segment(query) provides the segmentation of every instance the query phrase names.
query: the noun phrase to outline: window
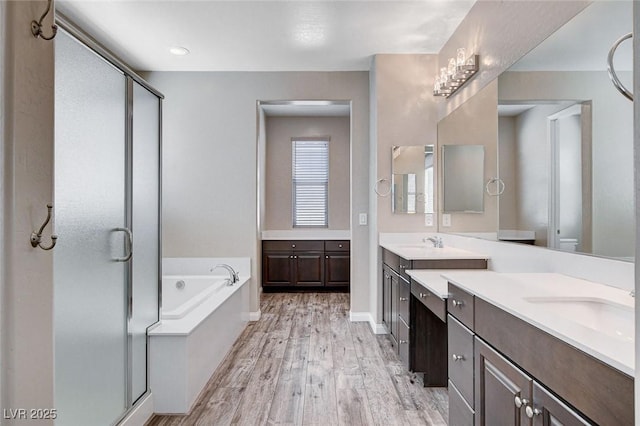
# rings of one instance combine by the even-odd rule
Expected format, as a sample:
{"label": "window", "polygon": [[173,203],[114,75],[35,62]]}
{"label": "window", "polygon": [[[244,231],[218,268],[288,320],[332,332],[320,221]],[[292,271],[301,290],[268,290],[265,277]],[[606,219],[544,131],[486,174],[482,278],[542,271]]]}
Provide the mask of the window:
{"label": "window", "polygon": [[329,167],[328,140],[294,140],[292,142],[292,174],[293,208],[293,227],[328,227],[328,183]]}

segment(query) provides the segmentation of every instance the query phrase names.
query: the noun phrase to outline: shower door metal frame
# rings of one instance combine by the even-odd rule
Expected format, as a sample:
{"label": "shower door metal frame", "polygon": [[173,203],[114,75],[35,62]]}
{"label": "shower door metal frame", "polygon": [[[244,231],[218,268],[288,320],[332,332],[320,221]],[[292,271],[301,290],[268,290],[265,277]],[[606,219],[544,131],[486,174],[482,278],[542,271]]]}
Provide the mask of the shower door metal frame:
{"label": "shower door metal frame", "polygon": [[[149,326],[147,330],[153,327],[160,322],[162,299],[161,285],[162,269],[162,245],[160,240],[162,233],[162,118],[163,109],[162,102],[165,96],[143,79],[125,63],[85,32],[60,13],[56,11],[55,22],[65,32],[123,73],[126,80],[125,107],[125,137],[124,141],[125,157],[125,226],[131,230],[133,219],[133,183],[132,178],[133,152],[133,82],[137,83],[158,98],[158,177],[158,209],[157,213],[158,221],[158,279],[157,288],[158,300],[157,321]],[[138,402],[143,400],[151,394],[149,386],[149,339],[147,334],[146,352],[147,356],[146,371],[146,391],[134,401],[132,395],[133,378],[132,363],[133,353],[132,336],[130,332],[133,310],[133,257],[125,269],[126,319],[127,329],[125,358],[127,362],[124,386],[125,404],[126,409],[116,421],[116,425],[127,417],[133,410]]]}

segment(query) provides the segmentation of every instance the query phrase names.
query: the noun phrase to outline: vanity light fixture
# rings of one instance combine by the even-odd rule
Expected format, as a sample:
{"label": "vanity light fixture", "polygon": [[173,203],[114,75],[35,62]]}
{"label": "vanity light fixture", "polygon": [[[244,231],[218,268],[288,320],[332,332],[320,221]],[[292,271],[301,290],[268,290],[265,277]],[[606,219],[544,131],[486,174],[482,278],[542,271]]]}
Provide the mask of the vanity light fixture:
{"label": "vanity light fixture", "polygon": [[473,76],[477,73],[479,66],[479,55],[475,54],[467,56],[465,48],[458,48],[456,58],[450,58],[446,67],[442,67],[438,76],[435,78],[433,91],[433,95],[447,98],[457,91],[461,87]]}
{"label": "vanity light fixture", "polygon": [[176,46],[169,48],[169,52],[174,55],[179,56],[184,56],[189,54],[190,52],[187,48],[179,46]]}

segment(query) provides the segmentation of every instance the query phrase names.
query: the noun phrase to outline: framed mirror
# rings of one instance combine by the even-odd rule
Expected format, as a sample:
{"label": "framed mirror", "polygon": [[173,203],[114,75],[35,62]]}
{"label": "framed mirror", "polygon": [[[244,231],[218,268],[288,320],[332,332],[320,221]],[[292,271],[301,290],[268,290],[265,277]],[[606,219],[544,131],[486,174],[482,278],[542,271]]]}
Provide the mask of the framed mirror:
{"label": "framed mirror", "polygon": [[484,145],[444,145],[442,149],[443,171],[443,213],[450,213],[462,212],[467,213],[482,213],[484,209]]}
{"label": "framed mirror", "polygon": [[435,158],[434,145],[420,145],[418,146],[392,146],[392,184],[391,188],[392,200],[392,212],[401,214],[434,213],[434,164]]}
{"label": "framed mirror", "polygon": [[[527,240],[536,245],[562,250],[586,253],[633,261],[635,226],[633,184],[633,103],[622,96],[612,85],[607,72],[607,54],[616,39],[632,31],[632,1],[612,2],[594,2],[500,76],[498,80],[499,127],[498,152],[499,175],[505,185],[505,191],[499,198],[498,240]],[[616,52],[614,65],[619,77],[626,87],[632,87],[632,61],[631,42],[625,42]]]}

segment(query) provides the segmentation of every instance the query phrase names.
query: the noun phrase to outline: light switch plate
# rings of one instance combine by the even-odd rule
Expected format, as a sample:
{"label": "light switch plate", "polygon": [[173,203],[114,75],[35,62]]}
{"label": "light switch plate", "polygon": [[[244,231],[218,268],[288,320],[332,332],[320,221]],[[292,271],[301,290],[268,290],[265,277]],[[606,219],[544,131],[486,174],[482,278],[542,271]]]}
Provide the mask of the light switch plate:
{"label": "light switch plate", "polygon": [[359,216],[359,225],[367,225],[367,213],[360,213]]}
{"label": "light switch plate", "polygon": [[443,214],[442,217],[442,226],[445,227],[450,227],[451,225],[451,215],[449,214]]}
{"label": "light switch plate", "polygon": [[425,214],[425,226],[433,226],[433,214],[429,213]]}

